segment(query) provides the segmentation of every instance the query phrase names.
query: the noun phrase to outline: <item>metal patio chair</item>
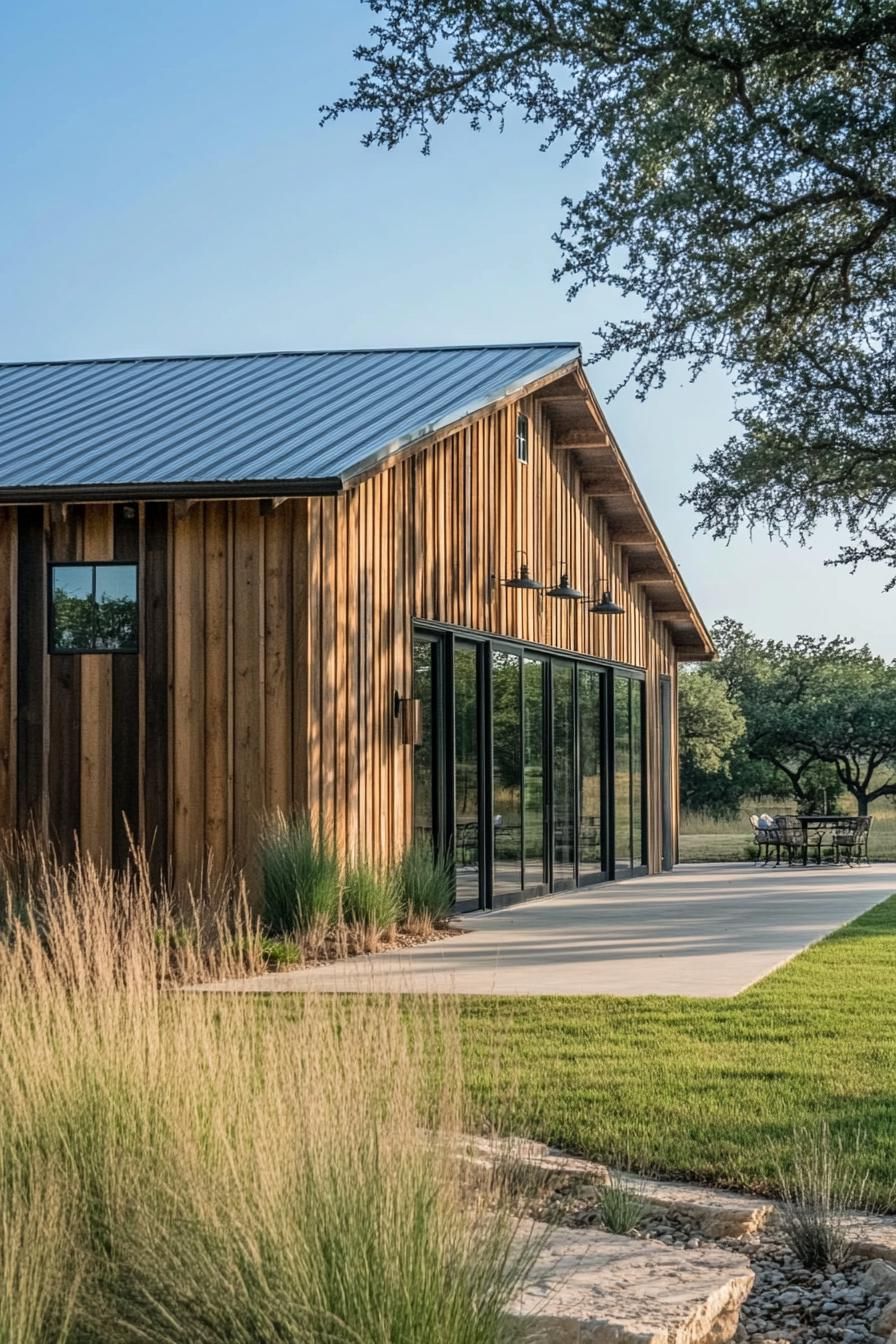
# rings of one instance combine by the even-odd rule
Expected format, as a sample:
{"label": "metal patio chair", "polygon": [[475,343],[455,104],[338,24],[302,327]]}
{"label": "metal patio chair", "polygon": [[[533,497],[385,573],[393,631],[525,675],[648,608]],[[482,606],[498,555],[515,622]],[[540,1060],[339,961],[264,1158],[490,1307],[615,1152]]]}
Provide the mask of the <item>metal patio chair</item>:
{"label": "metal patio chair", "polygon": [[841,854],[845,854],[847,866],[852,866],[853,861],[869,863],[868,846],[871,825],[874,818],[868,816],[845,818],[838,824],[833,837],[835,863],[839,863]]}
{"label": "metal patio chair", "polygon": [[780,848],[785,851],[789,865],[793,864],[795,854],[802,862],[802,855],[804,840],[802,825],[798,817],[790,815],[775,817],[775,828],[778,834],[779,846],[779,864],[780,862]]}
{"label": "metal patio chair", "polygon": [[753,838],[757,848],[757,854],[754,866],[758,866],[764,848],[765,854],[763,867],[768,865],[771,847],[775,845],[778,861],[780,857],[780,846],[777,836],[777,831],[775,827],[763,827],[759,825],[759,816],[754,814],[749,817],[753,833]]}

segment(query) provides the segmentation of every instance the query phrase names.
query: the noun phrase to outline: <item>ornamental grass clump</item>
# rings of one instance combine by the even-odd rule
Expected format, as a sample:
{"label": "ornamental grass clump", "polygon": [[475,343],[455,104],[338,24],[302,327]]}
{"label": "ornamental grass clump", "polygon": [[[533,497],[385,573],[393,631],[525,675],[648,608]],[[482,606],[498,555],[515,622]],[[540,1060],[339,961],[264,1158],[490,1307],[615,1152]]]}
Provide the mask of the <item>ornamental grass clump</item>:
{"label": "ornamental grass clump", "polygon": [[610,1232],[625,1236],[638,1229],[643,1222],[648,1209],[644,1195],[644,1187],[630,1178],[611,1172],[606,1186],[600,1192],[600,1216],[603,1226]]}
{"label": "ornamental grass clump", "polygon": [[327,835],[303,817],[295,818],[276,812],[268,818],[260,842],[262,882],[262,916],[266,930],[273,935],[300,934],[309,945],[321,944],[339,917],[341,879],[339,859],[334,845]]}
{"label": "ornamental grass clump", "polygon": [[495,1344],[531,1252],[517,1225],[490,1200],[471,1201],[444,1137],[466,1125],[454,1010],[443,1002],[419,1001],[411,1018],[398,1002],[302,996],[287,1014],[240,992],[181,992],[162,973],[172,940],[159,936],[156,896],[135,873],[126,882],[84,863],[66,869],[47,861],[41,919],[11,917],[0,937],[0,1338],[3,1344],[382,1344]]}
{"label": "ornamental grass clump", "polygon": [[818,1270],[830,1265],[839,1266],[849,1259],[852,1252],[851,1211],[866,1203],[867,1175],[857,1175],[860,1144],[858,1137],[854,1146],[846,1146],[841,1138],[833,1139],[825,1122],[818,1129],[794,1131],[792,1167],[787,1171],[779,1165],[778,1174],[783,1197],[779,1214],[783,1236],[794,1254],[808,1270]]}
{"label": "ornamental grass clump", "polygon": [[398,885],[393,872],[363,861],[349,865],[344,873],[342,893],[342,918],[366,951],[374,951],[383,937],[391,938],[401,917],[402,911]]}
{"label": "ornamental grass clump", "polygon": [[450,861],[447,857],[435,853],[428,843],[416,842],[407,849],[398,865],[397,878],[405,921],[409,927],[424,927],[447,918],[455,901],[454,875]]}

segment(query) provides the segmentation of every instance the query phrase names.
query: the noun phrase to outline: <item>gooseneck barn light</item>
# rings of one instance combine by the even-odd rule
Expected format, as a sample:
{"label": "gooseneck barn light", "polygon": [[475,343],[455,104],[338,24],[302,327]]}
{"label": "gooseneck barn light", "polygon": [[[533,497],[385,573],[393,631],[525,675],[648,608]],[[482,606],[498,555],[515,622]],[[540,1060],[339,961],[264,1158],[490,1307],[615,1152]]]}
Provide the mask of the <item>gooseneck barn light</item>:
{"label": "gooseneck barn light", "polygon": [[624,608],[613,600],[611,593],[609,589],[605,589],[600,599],[588,607],[590,613],[607,616],[614,615],[623,614]]}
{"label": "gooseneck barn light", "polygon": [[530,575],[527,560],[527,555],[525,551],[517,551],[517,556],[521,558],[519,565],[515,571],[513,578],[504,580],[501,585],[507,588],[515,590],[537,591],[541,592],[544,586]]}
{"label": "gooseneck barn light", "polygon": [[572,585],[566,567],[565,559],[561,564],[561,572],[558,584],[546,590],[546,595],[550,597],[565,600],[579,601],[585,599],[585,595]]}

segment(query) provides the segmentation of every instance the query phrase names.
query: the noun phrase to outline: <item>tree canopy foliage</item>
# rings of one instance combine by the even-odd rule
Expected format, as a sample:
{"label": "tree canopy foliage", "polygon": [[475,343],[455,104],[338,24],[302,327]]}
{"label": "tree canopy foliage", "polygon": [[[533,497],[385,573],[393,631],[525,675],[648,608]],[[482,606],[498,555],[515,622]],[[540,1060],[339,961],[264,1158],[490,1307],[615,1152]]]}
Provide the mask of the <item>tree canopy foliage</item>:
{"label": "tree canopy foliage", "polygon": [[694,375],[716,360],[729,372],[739,392],[740,433],[698,465],[702,477],[690,495],[705,528],[721,538],[759,521],[773,533],[806,535],[823,516],[848,525],[857,536],[840,559],[878,558],[896,564],[896,402],[894,296],[896,277],[896,8],[889,0],[403,0],[366,0],[375,15],[369,41],[355,52],[364,67],[349,92],[324,111],[327,118],[353,110],[368,116],[366,143],[390,147],[416,132],[426,152],[433,132],[456,113],[477,128],[514,110],[544,129],[544,145],[561,144],[566,158],[591,157],[596,181],[580,199],[564,201],[558,274],[573,294],[591,285],[610,285],[632,300],[633,317],[603,324],[596,333],[598,358],[624,354],[639,395],[662,383],[671,362],[685,361]]}
{"label": "tree canopy foliage", "polygon": [[[684,793],[690,804],[725,810],[736,791],[741,798],[785,783],[797,803],[808,811],[823,810],[840,791],[849,792],[862,815],[877,798],[896,795],[896,665],[841,637],[828,639],[801,636],[791,643],[759,639],[734,620],[718,621],[712,633],[721,654],[718,661],[683,677],[685,711],[681,721]],[[742,739],[728,739],[719,722],[721,766],[694,774],[685,742],[695,681],[713,682],[742,713],[745,730]],[[757,776],[749,763],[765,768],[764,789],[757,789]],[[725,780],[733,781],[741,788],[726,787]]]}

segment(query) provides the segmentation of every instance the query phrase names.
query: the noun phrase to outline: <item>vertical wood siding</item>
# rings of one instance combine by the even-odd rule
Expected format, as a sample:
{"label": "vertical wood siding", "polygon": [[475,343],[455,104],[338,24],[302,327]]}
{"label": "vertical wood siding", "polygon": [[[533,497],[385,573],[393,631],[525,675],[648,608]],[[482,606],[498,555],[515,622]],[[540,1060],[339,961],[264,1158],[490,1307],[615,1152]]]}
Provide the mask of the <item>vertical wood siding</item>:
{"label": "vertical wood siding", "polygon": [[[630,587],[623,550],[611,544],[598,504],[584,495],[571,453],[551,449],[549,422],[536,398],[521,404],[530,417],[529,464],[516,462],[516,405],[500,410],[377,474],[339,497],[289,500],[267,510],[254,501],[0,509],[0,782],[0,824],[36,823],[69,854],[77,828],[83,848],[121,861],[129,830],[152,846],[155,862],[188,875],[210,850],[251,866],[261,817],[268,808],[308,810],[346,851],[386,859],[404,846],[412,831],[412,748],[402,745],[392,697],[411,694],[414,619],[440,622],[646,669],[650,866],[660,862],[659,675],[675,676],[675,658],[668,627],[654,621],[643,587]],[[48,657],[46,639],[47,561],[112,558],[139,562],[140,654]],[[557,581],[562,561],[577,587],[609,586],[626,607],[624,616],[601,621],[583,608],[503,588],[525,550],[531,572],[547,585]]]}
{"label": "vertical wood siding", "polygon": [[[622,547],[612,545],[597,502],[585,496],[571,453],[551,449],[549,423],[538,401],[526,401],[521,408],[530,415],[529,465],[516,461],[516,406],[508,407],[382,471],[339,498],[311,501],[308,520],[309,566],[307,741],[303,743],[312,813],[350,851],[358,846],[377,859],[394,855],[411,837],[412,749],[402,745],[392,706],[393,694],[410,695],[413,620],[437,621],[645,669],[649,865],[657,871],[661,855],[659,704],[659,675],[676,676],[674,649],[667,626],[653,620],[644,588],[631,586]],[[625,615],[607,620],[590,615],[584,604],[565,603],[501,587],[501,580],[512,576],[521,550],[526,552],[531,572],[547,585],[557,582],[563,561],[573,583],[584,590],[609,586],[625,608]]]}
{"label": "vertical wood siding", "polygon": [[16,783],[17,779],[17,609],[18,513],[15,508],[0,508],[0,828],[14,826],[17,821]]}

